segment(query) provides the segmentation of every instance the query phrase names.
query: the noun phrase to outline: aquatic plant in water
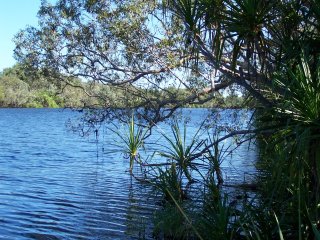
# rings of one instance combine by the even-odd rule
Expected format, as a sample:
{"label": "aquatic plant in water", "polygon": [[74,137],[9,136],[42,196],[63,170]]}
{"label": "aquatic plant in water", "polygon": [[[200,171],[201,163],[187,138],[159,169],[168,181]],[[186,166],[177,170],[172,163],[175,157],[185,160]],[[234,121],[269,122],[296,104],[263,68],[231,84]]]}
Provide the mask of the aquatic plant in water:
{"label": "aquatic plant in water", "polygon": [[204,145],[206,141],[199,139],[199,135],[201,128],[200,126],[195,134],[191,138],[189,143],[187,143],[187,133],[186,122],[184,125],[183,133],[181,134],[180,128],[178,123],[179,122],[175,121],[171,128],[173,138],[170,138],[167,134],[163,133],[162,134],[168,144],[164,146],[164,150],[158,151],[159,155],[165,158],[176,165],[178,177],[181,179],[185,176],[189,182],[192,182],[193,180],[191,173],[192,170],[197,170],[196,165],[193,161],[195,156],[201,149]]}
{"label": "aquatic plant in water", "polygon": [[118,131],[114,130],[111,130],[121,139],[122,149],[122,150],[129,160],[129,170],[131,173],[135,162],[141,163],[141,157],[139,153],[139,150],[144,147],[144,140],[146,136],[147,132],[147,129],[143,129],[141,126],[135,127],[134,116],[134,114],[132,114],[131,120],[127,125],[127,130],[129,131],[123,132]]}

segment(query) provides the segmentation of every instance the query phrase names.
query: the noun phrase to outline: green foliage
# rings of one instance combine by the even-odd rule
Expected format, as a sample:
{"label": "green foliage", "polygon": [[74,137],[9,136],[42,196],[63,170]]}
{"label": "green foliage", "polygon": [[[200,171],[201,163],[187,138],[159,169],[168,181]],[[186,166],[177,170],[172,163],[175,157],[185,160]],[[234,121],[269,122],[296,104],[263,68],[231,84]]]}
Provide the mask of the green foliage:
{"label": "green foliage", "polygon": [[22,107],[26,105],[30,97],[30,94],[28,88],[28,84],[22,81],[18,78],[16,76],[12,77],[11,77],[7,75],[3,75],[5,76],[1,76],[0,83],[2,90],[2,100],[1,105],[7,107]]}
{"label": "green foliage", "polygon": [[44,107],[51,108],[57,108],[59,107],[56,102],[54,98],[50,93],[46,92],[39,92],[35,97],[34,102],[36,102],[36,106],[38,104]]}
{"label": "green foliage", "polygon": [[4,86],[0,85],[0,101],[2,104],[5,100],[5,90]]}
{"label": "green foliage", "polygon": [[171,204],[167,204],[160,210],[156,211],[154,219],[155,224],[153,233],[157,238],[164,239],[192,239],[193,233],[191,226],[187,222],[183,215],[181,213],[177,206]]}
{"label": "green foliage", "polygon": [[[20,62],[25,64],[27,71],[37,71],[46,76],[46,80],[51,83],[62,84],[65,79],[86,79],[90,84],[90,88],[84,87],[89,94],[96,97],[96,102],[88,104],[95,107],[120,108],[124,107],[135,108],[143,107],[151,109],[145,119],[156,122],[163,118],[161,109],[190,106],[213,107],[237,107],[239,102],[235,101],[223,103],[218,94],[213,94],[214,88],[210,90],[214,81],[219,81],[217,90],[232,85],[227,78],[222,78],[218,72],[210,71],[211,65],[199,59],[196,65],[192,62],[194,58],[189,54],[189,49],[185,49],[185,36],[192,38],[193,34],[184,34],[185,26],[179,17],[184,16],[176,11],[177,15],[164,15],[161,8],[166,6],[165,2],[159,1],[110,1],[105,3],[98,1],[82,1],[68,0],[57,2],[54,6],[44,1],[38,14],[40,25],[38,29],[30,27],[19,32],[15,39],[16,44],[15,55]],[[180,1],[185,5],[180,8],[188,17],[190,25],[197,33],[198,23],[202,18],[201,14],[215,12],[214,17],[206,16],[206,26],[213,28],[217,25],[221,26],[220,36],[222,37],[223,18],[222,14],[225,10],[224,1]],[[223,41],[218,35],[214,36],[214,46],[219,46],[220,51],[213,50],[222,57],[223,49]],[[86,21],[89,16],[94,21]],[[29,44],[32,38],[33,45]],[[194,18],[195,13],[199,14]],[[222,88],[220,82],[224,84]]]}
{"label": "green foliage", "polygon": [[171,202],[172,204],[172,198],[179,202],[183,202],[181,201],[186,198],[186,194],[183,189],[182,186],[182,182],[178,175],[177,174],[176,163],[172,163],[170,168],[163,170],[160,167],[158,170],[157,177],[153,182],[153,183],[156,187],[164,196],[165,201]]}
{"label": "green foliage", "polygon": [[210,239],[211,236],[215,236],[219,239],[232,239],[234,228],[234,223],[236,219],[231,216],[235,215],[235,210],[230,204],[227,194],[224,194],[218,186],[215,183],[214,179],[210,177],[204,180],[204,191],[198,196],[201,200],[202,204],[197,208],[195,205],[193,208],[198,210],[195,210],[192,217],[194,226],[200,234],[203,239]]}
{"label": "green foliage", "polygon": [[315,223],[319,217],[320,169],[319,165],[320,153],[320,144],[319,140],[320,136],[319,120],[320,116],[319,108],[320,110],[319,59],[310,56],[303,50],[301,54],[294,62],[294,64],[286,64],[280,73],[275,73],[274,87],[283,90],[283,94],[277,96],[277,106],[272,110],[266,111],[265,116],[260,118],[263,124],[273,128],[273,134],[265,138],[266,143],[265,150],[260,167],[265,170],[265,175],[262,176],[261,181],[264,187],[263,192],[264,206],[269,209],[273,209],[278,217],[284,238],[289,235],[297,239],[308,239],[313,237],[317,234],[313,230],[314,224],[309,222],[311,218]]}
{"label": "green foliage", "polygon": [[[251,233],[243,234],[243,228],[239,221],[246,219],[240,216],[245,214],[240,211],[246,207],[245,204],[240,207],[241,210],[236,210],[234,203],[236,199],[230,200],[217,184],[215,174],[222,178],[220,166],[222,156],[217,148],[217,144],[213,145],[213,153],[209,150],[205,152],[206,158],[202,159],[201,164],[195,162],[204,156],[198,155],[199,151],[206,147],[205,142],[200,139],[202,135],[203,126],[200,126],[197,132],[193,136],[188,135],[186,125],[184,125],[184,131],[181,133],[178,123],[174,122],[172,126],[172,137],[163,134],[162,136],[168,143],[160,148],[166,148],[166,151],[157,151],[162,156],[170,161],[166,164],[155,164],[155,166],[159,166],[153,173],[148,181],[153,185],[163,198],[160,208],[155,212],[154,223],[154,233],[158,238],[181,239],[210,239],[213,235],[220,239],[241,239],[242,235],[249,238]],[[195,178],[191,177],[190,170],[196,171],[199,175]],[[204,168],[210,171],[206,174],[203,173]],[[195,188],[190,187],[193,184],[198,184]],[[212,143],[218,139],[213,139],[208,145]],[[188,183],[185,186],[186,179]]]}
{"label": "green foliage", "polygon": [[44,106],[40,103],[36,101],[32,101],[26,104],[27,109],[28,108],[43,108]]}
{"label": "green foliage", "polygon": [[[79,108],[84,107],[101,106],[106,103],[102,103],[101,99],[105,100],[108,97],[111,106],[116,107],[124,107],[126,103],[117,101],[119,99],[113,95],[121,96],[124,92],[116,88],[112,88],[101,84],[94,85],[92,88],[92,83],[83,82],[77,79],[68,80],[65,76],[65,82],[52,82],[39,72],[35,75],[30,76],[26,69],[24,69],[22,65],[15,65],[14,67],[5,69],[0,75],[0,107],[24,107],[39,108],[46,107],[51,108],[66,107]],[[88,92],[92,95],[91,97]]]}
{"label": "green foliage", "polygon": [[181,178],[186,177],[190,183],[193,181],[191,174],[191,171],[196,169],[196,168],[193,162],[193,157],[201,148],[204,144],[204,141],[199,139],[200,129],[201,131],[201,125],[198,130],[195,134],[191,139],[190,143],[187,142],[187,131],[186,124],[184,124],[183,134],[180,130],[179,124],[176,120],[171,128],[173,137],[172,139],[164,133],[162,135],[166,140],[169,146],[163,146],[165,150],[159,152],[160,156],[161,156],[169,160],[172,164],[176,164],[177,168],[177,174],[180,180]]}
{"label": "green foliage", "polygon": [[[0,105],[3,107],[31,107],[38,108],[47,107],[51,108],[64,107],[78,108],[85,107],[100,107],[105,106],[115,108],[126,108],[134,106],[143,102],[142,97],[133,95],[128,97],[123,98],[127,90],[116,86],[87,82],[88,83],[73,78],[71,82],[67,82],[67,77],[65,84],[52,82],[44,76],[39,73],[36,75],[30,75],[22,65],[15,65],[14,67],[6,69],[0,74]],[[136,89],[136,91],[143,91],[155,101],[168,101],[168,99],[180,101],[188,95],[186,90],[171,87],[163,90],[157,91],[150,89]],[[204,104],[188,105],[184,105],[187,107],[219,107],[232,108],[241,106],[241,98],[236,96],[228,96],[224,98],[217,95],[215,99]]]}
{"label": "green foliage", "polygon": [[144,145],[144,140],[146,136],[147,132],[147,128],[146,130],[141,127],[136,128],[134,120],[134,114],[132,114],[131,121],[127,124],[128,131],[124,132],[119,132],[121,131],[111,129],[111,131],[115,133],[120,139],[121,143],[120,147],[124,148],[122,149],[125,155],[128,156],[129,160],[129,171],[132,172],[134,164],[134,162],[136,162],[142,164],[140,156],[139,151]]}

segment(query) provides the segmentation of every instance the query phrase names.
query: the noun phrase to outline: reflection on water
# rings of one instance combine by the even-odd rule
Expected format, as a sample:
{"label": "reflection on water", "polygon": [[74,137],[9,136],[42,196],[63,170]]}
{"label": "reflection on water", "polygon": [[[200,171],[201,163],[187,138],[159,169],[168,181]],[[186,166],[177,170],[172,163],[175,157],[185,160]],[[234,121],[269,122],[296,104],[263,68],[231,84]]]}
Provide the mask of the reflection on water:
{"label": "reflection on water", "polygon": [[[68,110],[38,109],[0,109],[0,239],[128,239],[151,238],[152,226],[151,218],[157,202],[150,193],[151,189],[135,180],[127,173],[128,163],[122,156],[108,145],[113,136],[106,134],[100,134],[97,143],[95,136],[81,137],[66,130],[65,123],[70,118],[74,118],[79,114]],[[239,165],[243,172],[249,172],[253,169],[252,162],[255,158],[255,152],[244,145],[237,149],[233,156],[229,155],[223,163],[224,174],[229,178],[239,178]],[[195,110],[191,115],[190,130],[195,129],[202,116],[202,110]],[[154,134],[149,141],[158,140],[158,134]],[[164,131],[170,131],[164,125],[160,125]],[[238,160],[234,161],[235,155]]]}

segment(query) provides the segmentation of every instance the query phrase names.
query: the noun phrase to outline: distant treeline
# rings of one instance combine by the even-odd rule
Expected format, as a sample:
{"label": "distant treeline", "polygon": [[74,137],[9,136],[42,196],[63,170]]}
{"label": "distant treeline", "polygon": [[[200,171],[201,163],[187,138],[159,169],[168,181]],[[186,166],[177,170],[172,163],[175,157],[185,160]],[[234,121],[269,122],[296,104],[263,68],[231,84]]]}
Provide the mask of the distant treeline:
{"label": "distant treeline", "polygon": [[[78,107],[83,106],[84,102],[89,101],[89,98],[82,89],[73,87],[66,85],[61,85],[61,83],[55,83],[40,75],[34,74],[31,76],[26,73],[21,65],[15,65],[14,67],[5,69],[0,74],[0,107],[18,107],[41,108],[46,107],[50,108],[69,107]],[[75,79],[74,84],[82,85],[81,81],[76,81]]]}
{"label": "distant treeline", "polygon": [[[68,107],[75,108],[96,107],[110,106],[115,107],[125,107],[133,101],[139,101],[138,98],[125,99],[123,92],[126,90],[122,87],[111,86],[102,84],[81,81],[80,79],[73,79],[67,83],[63,81],[59,82],[50,81],[40,74],[34,74],[31,76],[25,73],[23,66],[19,65],[14,66],[3,70],[0,74],[0,107],[33,108],[61,108]],[[192,104],[184,107],[208,107],[231,108],[240,108],[248,106],[243,97],[232,94],[225,96],[217,94],[214,99],[201,105],[197,104]],[[187,95],[187,90],[181,89],[170,89],[171,92],[175,92],[179,99]],[[164,96],[164,92],[150,90],[150,94],[160,98]]]}

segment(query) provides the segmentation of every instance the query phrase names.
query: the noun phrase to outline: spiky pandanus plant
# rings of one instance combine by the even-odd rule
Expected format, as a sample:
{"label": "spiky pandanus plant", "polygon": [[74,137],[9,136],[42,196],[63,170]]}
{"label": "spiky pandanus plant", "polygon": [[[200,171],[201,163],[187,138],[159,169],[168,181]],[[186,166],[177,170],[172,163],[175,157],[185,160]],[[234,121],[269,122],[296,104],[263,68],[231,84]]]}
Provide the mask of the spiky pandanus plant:
{"label": "spiky pandanus plant", "polygon": [[271,199],[270,203],[277,209],[279,215],[281,215],[280,223],[288,227],[284,232],[288,232],[300,239],[311,237],[313,233],[311,229],[318,224],[318,231],[320,228],[319,216],[320,186],[320,57],[308,54],[307,47],[303,46],[300,54],[296,58],[284,63],[280,71],[274,74],[274,99],[276,106],[261,119],[266,124],[273,128],[274,132],[271,137],[267,137],[266,155],[268,170],[268,175],[265,181],[267,188],[267,197]]}
{"label": "spiky pandanus plant", "polygon": [[131,173],[134,165],[134,162],[141,162],[140,153],[139,155],[139,150],[144,147],[144,140],[146,136],[147,132],[147,129],[143,129],[142,127],[136,127],[135,124],[136,126],[134,119],[134,115],[133,113],[130,121],[127,126],[127,128],[128,128],[126,132],[122,132],[115,130],[111,130],[120,138],[121,142],[121,146],[122,150],[127,157],[128,155],[129,161],[129,170]]}
{"label": "spiky pandanus plant", "polygon": [[275,135],[278,139],[282,139],[291,143],[291,154],[297,159],[303,159],[301,164],[305,164],[306,176],[310,181],[310,186],[313,193],[314,197],[319,198],[320,182],[320,99],[320,59],[313,59],[312,63],[305,54],[302,54],[300,61],[293,69],[288,69],[283,73],[275,76],[275,83],[279,88],[284,89],[284,93],[281,97],[281,102],[275,110],[275,116],[279,123],[279,132]]}
{"label": "spiky pandanus plant", "polygon": [[164,150],[159,152],[160,156],[167,158],[170,161],[177,167],[177,173],[180,180],[184,175],[188,180],[190,182],[194,181],[193,180],[191,173],[192,170],[196,170],[196,165],[193,160],[193,156],[199,151],[201,150],[205,143],[205,141],[199,139],[199,134],[201,126],[193,136],[190,141],[190,143],[187,143],[187,131],[186,124],[184,124],[183,134],[181,134],[180,128],[178,123],[176,120],[171,128],[173,136],[171,139],[167,134],[162,134],[169,146],[164,146]]}

